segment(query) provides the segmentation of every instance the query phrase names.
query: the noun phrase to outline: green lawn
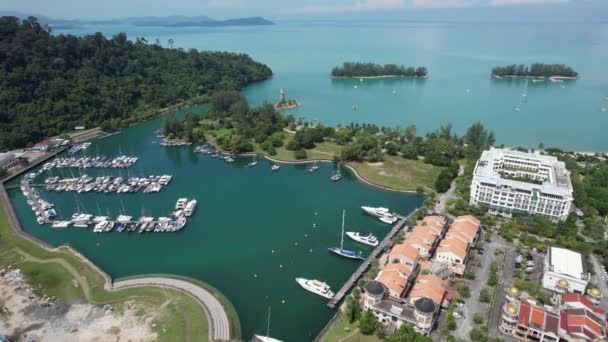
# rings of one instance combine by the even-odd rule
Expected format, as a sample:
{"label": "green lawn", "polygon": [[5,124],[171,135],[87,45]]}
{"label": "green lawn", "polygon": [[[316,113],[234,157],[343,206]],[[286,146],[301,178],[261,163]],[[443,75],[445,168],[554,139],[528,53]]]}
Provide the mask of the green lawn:
{"label": "green lawn", "polygon": [[[160,341],[208,341],[208,327],[206,314],[197,302],[189,296],[178,291],[154,287],[131,288],[115,292],[104,291],[104,278],[93,269],[83,262],[66,247],[62,247],[55,251],[47,251],[28,241],[21,238],[15,234],[9,226],[5,210],[0,208],[0,267],[12,265],[21,269],[33,286],[38,288],[40,292],[60,299],[67,300],[86,297],[84,286],[77,287],[73,286],[73,280],[77,276],[84,282],[89,290],[90,300],[96,304],[112,303],[119,306],[126,301],[135,301],[136,306],[145,308],[142,313],[154,312],[160,306],[169,300],[169,304],[156,316],[154,330],[158,333]],[[240,325],[235,310],[226,298],[219,295],[219,291],[207,285],[206,288],[210,289],[226,307],[236,338],[240,338]],[[26,253],[29,258],[42,259],[45,263],[27,260],[16,250]],[[64,261],[74,272],[78,272],[76,276],[59,263]]]}
{"label": "green lawn", "polygon": [[338,341],[351,342],[380,342],[381,340],[377,336],[373,335],[362,335],[359,331],[355,331],[357,328],[357,323],[350,324],[347,319],[344,315],[340,315],[335,323],[323,338],[322,342],[334,342]]}
{"label": "green lawn", "polygon": [[349,163],[362,177],[371,182],[379,185],[401,190],[416,190],[419,186],[433,190],[435,181],[443,168],[427,164],[420,160],[411,160],[403,158],[399,156],[391,156],[385,155],[385,160],[380,163]]}

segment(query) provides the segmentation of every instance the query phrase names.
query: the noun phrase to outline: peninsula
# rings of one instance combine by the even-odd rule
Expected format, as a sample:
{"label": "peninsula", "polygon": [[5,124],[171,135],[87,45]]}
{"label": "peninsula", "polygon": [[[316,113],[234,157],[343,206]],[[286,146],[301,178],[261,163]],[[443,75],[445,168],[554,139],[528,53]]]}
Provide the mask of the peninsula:
{"label": "peninsula", "polygon": [[392,77],[427,77],[428,71],[426,67],[406,67],[402,65],[390,64],[381,65],[373,63],[346,62],[341,66],[334,67],[331,72],[331,78],[369,78]]}
{"label": "peninsula", "polygon": [[518,65],[498,66],[493,68],[491,73],[493,78],[514,77],[539,77],[557,79],[578,79],[578,73],[570,67],[563,64],[551,64],[535,63],[528,66],[522,64]]}
{"label": "peninsula", "polygon": [[[268,79],[272,74],[270,67],[254,61],[245,54],[221,52],[201,52],[191,49],[187,52],[182,50],[163,48],[156,44],[150,44],[143,38],[132,41],[122,32],[109,39],[98,33],[81,37],[69,35],[54,35],[33,17],[21,20],[16,17],[0,17],[0,46],[11,46],[0,59],[0,84],[7,95],[6,101],[1,101],[0,150],[29,146],[50,136],[58,135],[79,126],[90,127],[101,126],[104,131],[113,131],[156,115],[163,108],[178,104],[204,102],[216,89],[230,89],[239,90],[251,83]],[[34,75],[29,70],[39,70]]]}

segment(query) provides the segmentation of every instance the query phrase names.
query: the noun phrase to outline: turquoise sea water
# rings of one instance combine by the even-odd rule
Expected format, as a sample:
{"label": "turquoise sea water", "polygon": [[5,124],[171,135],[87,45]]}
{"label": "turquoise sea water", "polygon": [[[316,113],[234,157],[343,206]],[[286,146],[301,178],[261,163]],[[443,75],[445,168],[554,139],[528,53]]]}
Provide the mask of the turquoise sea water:
{"label": "turquoise sea water", "polygon": [[[296,99],[304,105],[288,112],[308,120],[317,120],[330,125],[364,122],[404,127],[414,122],[422,133],[451,122],[458,133],[477,120],[495,131],[498,143],[534,147],[541,142],[545,145],[578,150],[608,151],[608,140],[604,137],[608,124],[608,102],[601,99],[608,96],[608,24],[579,22],[575,23],[528,22],[524,23],[434,23],[371,20],[320,21],[278,21],[276,26],[207,28],[151,28],[124,26],[98,26],[57,32],[79,34],[101,31],[108,34],[124,31],[132,38],[143,36],[152,42],[158,37],[163,45],[172,37],[177,47],[243,52],[270,66],[275,74],[271,80],[251,86],[244,91],[252,103],[276,102],[280,87],[286,88],[287,97]],[[428,66],[430,74],[427,80],[394,79],[388,80],[330,80],[330,69],[344,61],[365,61]],[[576,69],[582,77],[577,81],[560,83],[533,83],[527,80],[492,80],[489,75],[491,68],[497,65],[534,62],[565,63]],[[522,92],[527,94],[528,102],[522,103]],[[353,103],[360,108],[356,111],[351,110]]]}
{"label": "turquoise sea water", "polygon": [[[357,267],[358,262],[344,259],[329,253],[327,247],[339,245],[342,209],[346,210],[346,230],[366,231],[382,238],[391,227],[361,212],[360,205],[386,206],[404,214],[409,213],[424,199],[416,195],[382,191],[355,180],[348,170],[342,170],[346,178],[335,184],[329,180],[336,166],[332,163],[319,163],[320,169],[316,174],[307,173],[305,165],[283,165],[278,172],[270,171],[271,164],[264,159],[254,168],[247,167],[250,157],[239,158],[232,164],[193,152],[193,147],[165,148],[153,143],[156,139],[153,131],[160,127],[159,119],[126,129],[119,135],[95,141],[86,153],[108,155],[128,154],[140,157],[138,162],[128,170],[85,170],[89,176],[105,175],[138,176],[154,174],[173,174],[173,181],[158,194],[97,194],[49,193],[42,191],[43,197],[55,204],[61,216],[67,218],[82,205],[90,214],[116,216],[122,211],[137,218],[143,214],[156,217],[169,215],[179,197],[196,197],[199,207],[182,232],[174,234],[151,233],[145,234],[118,232],[96,234],[90,229],[54,229],[36,224],[34,216],[19,189],[10,190],[9,194],[26,231],[54,245],[71,244],[114,278],[147,273],[171,273],[193,277],[213,285],[228,297],[238,312],[246,340],[256,333],[265,333],[267,306],[272,306],[272,335],[287,341],[311,341],[335,312],[325,307],[326,300],[301,289],[295,281],[296,277],[316,278],[326,282],[337,290]],[[369,253],[371,248],[346,239],[345,248]],[[79,176],[79,170],[54,170],[52,175]]]}

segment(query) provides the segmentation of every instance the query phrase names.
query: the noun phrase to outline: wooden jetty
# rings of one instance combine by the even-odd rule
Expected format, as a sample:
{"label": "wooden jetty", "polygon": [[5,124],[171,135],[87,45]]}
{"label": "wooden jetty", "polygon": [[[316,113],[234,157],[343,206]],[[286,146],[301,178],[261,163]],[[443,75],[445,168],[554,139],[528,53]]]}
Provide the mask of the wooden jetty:
{"label": "wooden jetty", "polygon": [[356,283],[360,277],[361,277],[371,264],[373,260],[379,256],[381,252],[390,246],[392,238],[405,226],[406,217],[398,216],[399,219],[395,225],[380,243],[357,269],[342,287],[327,304],[327,307],[334,309],[338,304]]}

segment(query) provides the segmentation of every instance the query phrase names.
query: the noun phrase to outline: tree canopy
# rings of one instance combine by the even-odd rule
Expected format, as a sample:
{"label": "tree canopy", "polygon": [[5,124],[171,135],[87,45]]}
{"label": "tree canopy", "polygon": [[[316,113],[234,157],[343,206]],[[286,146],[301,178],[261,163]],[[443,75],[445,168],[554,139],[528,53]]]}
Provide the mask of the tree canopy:
{"label": "tree canopy", "polygon": [[159,109],[191,99],[208,95],[220,90],[238,90],[251,83],[269,78],[272,73],[268,66],[255,62],[248,55],[222,52],[200,52],[196,50],[166,49],[140,38],[131,42],[123,32],[109,39],[98,33],[81,37],[70,35],[52,35],[50,28],[44,27],[33,17],[23,20],[8,16],[0,18],[0,150],[10,148],[27,146],[49,136],[56,135],[79,126],[91,127],[99,125],[109,130],[133,123],[143,118],[157,113]]}
{"label": "tree canopy", "polygon": [[406,67],[402,65],[388,64],[383,65],[371,63],[346,62],[341,66],[333,67],[331,74],[332,77],[364,77],[387,76],[421,77],[427,76],[428,72],[427,67]]}
{"label": "tree canopy", "polygon": [[519,76],[542,77],[554,77],[558,76],[567,77],[577,77],[578,73],[571,68],[563,64],[551,64],[535,63],[529,66],[523,64],[517,65],[499,66],[492,68],[492,75],[501,77],[506,76]]}

